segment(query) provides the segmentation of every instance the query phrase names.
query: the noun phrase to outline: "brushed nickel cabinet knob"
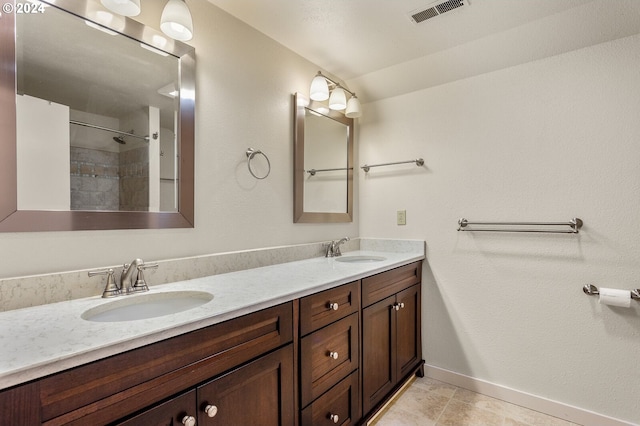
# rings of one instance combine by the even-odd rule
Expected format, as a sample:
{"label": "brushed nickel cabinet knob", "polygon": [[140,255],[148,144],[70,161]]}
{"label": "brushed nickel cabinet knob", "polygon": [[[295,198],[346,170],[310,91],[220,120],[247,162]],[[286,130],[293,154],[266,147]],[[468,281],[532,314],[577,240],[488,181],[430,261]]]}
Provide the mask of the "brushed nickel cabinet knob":
{"label": "brushed nickel cabinet knob", "polygon": [[329,305],[329,309],[332,310],[337,311],[339,308],[339,304],[337,303],[330,303]]}
{"label": "brushed nickel cabinet knob", "polygon": [[213,405],[208,405],[204,408],[204,412],[208,415],[207,416],[211,418],[216,416],[218,410],[217,406]]}
{"label": "brushed nickel cabinet knob", "polygon": [[330,414],[329,419],[334,422],[333,423],[337,424],[339,421],[339,416],[336,414]]}
{"label": "brushed nickel cabinet knob", "polygon": [[333,359],[336,360],[337,360],[339,356],[338,352],[331,351],[328,356]]}
{"label": "brushed nickel cabinet knob", "polygon": [[181,421],[183,425],[188,426],[194,426],[196,425],[196,421],[195,417],[186,415]]}

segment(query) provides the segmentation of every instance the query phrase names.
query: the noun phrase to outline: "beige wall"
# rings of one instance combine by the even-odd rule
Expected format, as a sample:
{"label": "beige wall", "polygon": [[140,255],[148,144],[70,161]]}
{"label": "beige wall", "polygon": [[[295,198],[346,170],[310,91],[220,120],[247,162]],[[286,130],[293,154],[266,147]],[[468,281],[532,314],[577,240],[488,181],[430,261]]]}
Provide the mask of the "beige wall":
{"label": "beige wall", "polygon": [[[318,70],[316,66],[203,0],[189,0],[194,20],[195,38],[189,43],[196,48],[197,64],[196,137],[196,184],[195,229],[163,230],[27,233],[0,234],[0,278],[104,266],[125,263],[139,256],[148,261],[193,255],[327,240],[345,236],[358,236],[358,221],[347,224],[293,224],[293,93],[297,91],[306,93],[311,80]],[[260,149],[268,155],[272,166],[271,174],[267,179],[258,181],[248,173],[245,151],[249,147]],[[158,29],[162,2],[146,2],[139,20]]]}
{"label": "beige wall", "polygon": [[[640,287],[640,124],[640,35],[635,36],[481,75],[366,105],[360,128],[360,161],[373,163],[424,157],[426,167],[401,166],[359,175],[361,236],[426,239],[428,266],[424,270],[423,310],[424,354],[427,364],[624,420],[639,423],[637,358],[640,350],[640,304],[632,301],[632,309],[604,307],[580,290],[585,283],[625,289]],[[507,221],[566,221],[577,216],[585,221],[580,235],[513,234],[456,232],[457,219]],[[407,210],[407,226],[396,226],[396,210]]]}

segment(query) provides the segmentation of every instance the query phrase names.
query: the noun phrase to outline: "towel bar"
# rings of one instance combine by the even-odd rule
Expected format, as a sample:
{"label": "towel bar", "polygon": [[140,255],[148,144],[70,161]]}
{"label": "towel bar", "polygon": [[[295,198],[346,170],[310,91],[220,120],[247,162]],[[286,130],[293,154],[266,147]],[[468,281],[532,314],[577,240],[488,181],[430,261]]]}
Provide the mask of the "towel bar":
{"label": "towel bar", "polygon": [[[464,218],[460,218],[458,221],[458,231],[489,232],[528,232],[551,233],[564,233],[577,234],[583,225],[583,221],[578,218],[574,218],[567,222],[471,222]],[[569,226],[571,230],[532,229],[525,229],[511,228],[514,227],[538,227],[536,226],[546,227],[565,226]],[[470,225],[491,226],[503,226],[506,228],[489,228],[467,229],[465,228]]]}

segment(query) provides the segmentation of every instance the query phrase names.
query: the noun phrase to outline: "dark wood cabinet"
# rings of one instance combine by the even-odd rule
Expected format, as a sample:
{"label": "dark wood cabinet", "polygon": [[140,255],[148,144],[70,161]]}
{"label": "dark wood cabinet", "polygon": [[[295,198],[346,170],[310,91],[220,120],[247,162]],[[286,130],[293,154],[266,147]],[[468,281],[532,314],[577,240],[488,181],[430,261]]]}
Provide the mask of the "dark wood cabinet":
{"label": "dark wood cabinet", "polygon": [[363,303],[368,305],[362,311],[362,412],[366,415],[371,414],[387,400],[401,384],[422,367],[421,332],[421,305],[420,276],[421,262],[363,279]]}
{"label": "dark wood cabinet", "polygon": [[397,381],[396,356],[396,335],[395,331],[396,317],[394,306],[396,297],[392,296],[368,307],[363,310],[362,344],[363,354],[362,368],[363,374],[363,412],[367,413],[386,395],[391,392]]}
{"label": "dark wood cabinet", "polygon": [[299,348],[300,408],[300,422],[302,426],[330,424],[350,425],[358,422],[360,418],[359,381],[360,343],[360,282],[356,281],[300,299],[300,339]]}
{"label": "dark wood cabinet", "polygon": [[359,417],[359,388],[358,371],[355,371],[341,381],[303,410],[301,414],[301,421],[302,425],[339,425],[344,426],[357,424]]}
{"label": "dark wood cabinet", "polygon": [[421,262],[416,262],[292,301],[80,366],[0,392],[1,423],[22,425],[118,425],[131,426],[162,425],[259,425],[263,426],[354,425],[366,423],[409,377],[422,369],[421,336]]}
{"label": "dark wood cabinet", "polygon": [[198,425],[202,426],[211,425],[243,425],[286,426],[294,424],[293,357],[293,345],[289,345],[198,387],[197,391],[198,403]]}
{"label": "dark wood cabinet", "polygon": [[421,285],[415,285],[397,294],[396,299],[396,303],[399,308],[396,312],[396,364],[397,378],[399,380],[412,373],[416,365],[422,361],[421,328]]}
{"label": "dark wood cabinet", "polygon": [[[131,414],[148,412],[151,419],[158,419],[159,424],[169,424],[183,412],[169,400],[184,401],[178,396],[211,379],[232,371],[243,365],[250,366],[251,362],[271,352],[283,357],[279,361],[277,396],[284,404],[292,404],[288,412],[293,413],[294,389],[292,344],[293,338],[293,302],[283,304],[142,347],[49,376],[31,383],[0,392],[0,407],[10,403],[13,407],[2,420],[9,424],[32,425],[98,425],[113,424],[131,420]],[[195,403],[190,415],[197,418]],[[282,352],[277,348],[290,348]],[[153,422],[139,424],[157,424]]]}
{"label": "dark wood cabinet", "polygon": [[294,403],[293,380],[293,349],[291,344],[238,368],[196,388],[155,406],[122,422],[115,422],[120,426],[147,426],[151,425],[166,426],[191,425],[242,425],[287,426],[293,424]]}
{"label": "dark wood cabinet", "polygon": [[302,338],[300,345],[300,374],[302,406],[305,406],[330,388],[347,375],[358,368],[359,358],[359,351],[358,314],[354,313],[345,318]]}
{"label": "dark wood cabinet", "polygon": [[320,328],[332,323],[353,313],[359,313],[360,309],[360,280],[314,294],[300,299],[300,334],[304,336]]}
{"label": "dark wood cabinet", "polygon": [[115,423],[119,426],[146,426],[150,425],[159,426],[174,426],[187,425],[196,421],[196,391],[192,390],[167,401],[159,404],[154,407],[139,414],[125,421]]}
{"label": "dark wood cabinet", "polygon": [[39,387],[36,381],[31,383],[0,391],[0,424],[8,424],[29,426],[40,424],[39,395]]}

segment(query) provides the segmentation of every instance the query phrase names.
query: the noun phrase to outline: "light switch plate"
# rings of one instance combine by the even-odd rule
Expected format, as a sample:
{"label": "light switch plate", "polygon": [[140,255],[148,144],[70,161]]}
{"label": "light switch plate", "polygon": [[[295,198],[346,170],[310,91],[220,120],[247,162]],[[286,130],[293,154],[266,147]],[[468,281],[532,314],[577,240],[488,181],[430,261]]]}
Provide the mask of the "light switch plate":
{"label": "light switch plate", "polygon": [[406,210],[398,210],[397,213],[397,225],[406,225]]}

